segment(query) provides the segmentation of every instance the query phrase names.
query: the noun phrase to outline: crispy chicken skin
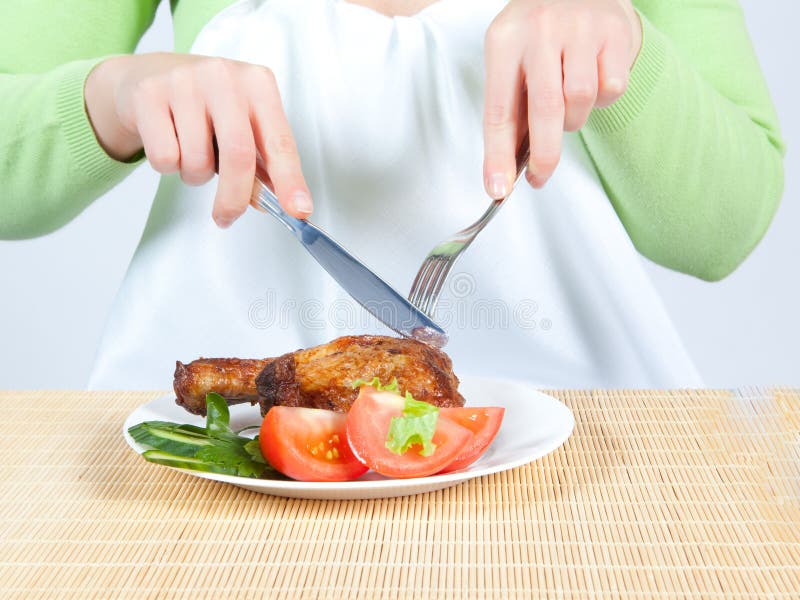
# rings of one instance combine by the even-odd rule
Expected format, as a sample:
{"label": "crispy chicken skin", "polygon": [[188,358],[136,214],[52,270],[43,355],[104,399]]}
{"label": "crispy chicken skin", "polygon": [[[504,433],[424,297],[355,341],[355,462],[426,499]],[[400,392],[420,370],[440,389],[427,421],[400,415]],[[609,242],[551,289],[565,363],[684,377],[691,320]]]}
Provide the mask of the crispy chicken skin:
{"label": "crispy chicken skin", "polygon": [[247,402],[254,405],[259,401],[255,380],[259,372],[273,359],[201,358],[186,364],[177,361],[174,377],[174,389],[176,396],[176,403],[192,413],[205,416],[206,412],[205,396],[209,392],[216,392],[223,396],[229,405]]}
{"label": "crispy chicken skin", "polygon": [[273,405],[329,409],[346,413],[359,393],[351,385],[358,379],[369,381],[376,377],[386,384],[396,377],[401,391],[408,391],[417,399],[442,407],[464,406],[464,399],[457,390],[459,381],[453,372],[450,358],[442,351],[413,339],[365,335],[342,337],[320,346],[285,354],[266,364],[256,380],[263,415]]}

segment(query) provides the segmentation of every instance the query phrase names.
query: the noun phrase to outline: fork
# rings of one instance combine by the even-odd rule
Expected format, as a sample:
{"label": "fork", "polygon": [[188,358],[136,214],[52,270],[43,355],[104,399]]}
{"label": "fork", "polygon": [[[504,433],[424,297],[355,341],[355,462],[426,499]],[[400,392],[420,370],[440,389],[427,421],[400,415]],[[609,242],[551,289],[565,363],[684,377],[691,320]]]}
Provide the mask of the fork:
{"label": "fork", "polygon": [[[408,298],[410,302],[429,316],[433,315],[446,279],[457,259],[496,214],[509,195],[502,198],[493,200],[489,207],[479,219],[467,228],[459,231],[441,242],[430,251],[421,266],[414,280]],[[516,158],[516,172],[515,187],[524,172],[529,159],[530,151],[528,134],[526,135],[519,148]]]}

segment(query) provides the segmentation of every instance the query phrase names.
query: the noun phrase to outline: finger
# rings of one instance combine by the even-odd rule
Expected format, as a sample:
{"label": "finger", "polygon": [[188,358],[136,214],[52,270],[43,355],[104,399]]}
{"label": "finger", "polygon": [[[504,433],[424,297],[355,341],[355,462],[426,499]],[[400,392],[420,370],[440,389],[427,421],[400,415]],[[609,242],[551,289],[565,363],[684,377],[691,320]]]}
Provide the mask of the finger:
{"label": "finger", "polygon": [[235,89],[231,81],[225,81],[227,92],[221,92],[223,82],[217,82],[212,93],[206,95],[207,102],[218,147],[219,181],[212,215],[216,223],[223,228],[231,225],[248,207],[254,182],[256,163],[256,149],[252,130],[249,119],[247,103]]}
{"label": "finger", "polygon": [[264,161],[267,173],[282,207],[292,216],[303,219],[309,216],[313,209],[311,194],[303,176],[301,162],[291,128],[283,108],[278,88],[273,75],[269,70],[259,67],[254,67],[248,78],[251,120],[256,146]]}
{"label": "finger", "polygon": [[563,57],[563,76],[564,84],[563,88],[565,107],[564,130],[569,131],[577,131],[585,124],[596,101],[598,84],[597,61],[597,52],[592,47],[584,45],[566,46]]}
{"label": "finger", "polygon": [[541,187],[550,177],[558,164],[561,152],[565,110],[564,101],[561,51],[555,51],[552,47],[539,47],[533,50],[525,65],[528,99],[528,123],[530,134],[530,146],[531,154],[526,177],[533,187]]}
{"label": "finger", "polygon": [[140,94],[137,100],[135,109],[137,129],[147,158],[154,170],[164,174],[173,173],[178,170],[180,161],[180,152],[168,98],[165,92],[153,89],[145,94]]}
{"label": "finger", "polygon": [[485,51],[486,71],[486,79],[483,122],[484,128],[484,181],[486,190],[492,198],[499,199],[509,194],[515,180],[516,166],[515,155],[517,146],[520,108],[522,92],[522,72],[520,60],[516,58],[517,46],[510,30],[500,26],[495,22],[487,31]]}
{"label": "finger", "polygon": [[629,76],[630,51],[622,40],[610,39],[598,56],[598,94],[596,103],[597,107],[606,107],[612,104],[622,96],[627,87]]}
{"label": "finger", "polygon": [[210,121],[203,98],[197,91],[191,74],[187,71],[178,71],[173,77],[171,97],[172,114],[180,150],[180,172],[182,180],[189,185],[198,185],[208,182],[214,175],[214,151],[212,145],[212,134]]}

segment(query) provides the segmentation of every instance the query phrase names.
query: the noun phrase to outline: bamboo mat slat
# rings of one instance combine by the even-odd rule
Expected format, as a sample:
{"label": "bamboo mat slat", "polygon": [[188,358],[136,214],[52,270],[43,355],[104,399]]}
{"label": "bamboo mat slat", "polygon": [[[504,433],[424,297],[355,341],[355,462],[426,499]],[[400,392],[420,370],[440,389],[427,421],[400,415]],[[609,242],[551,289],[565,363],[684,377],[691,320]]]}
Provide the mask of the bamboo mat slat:
{"label": "bamboo mat slat", "polygon": [[313,501],[272,497],[193,477],[144,462],[126,446],[120,426],[132,409],[157,393],[0,392],[0,598],[107,597],[454,598],[674,598],[800,598],[800,391],[745,389],[736,391],[565,391],[556,393],[576,414],[576,430],[564,447],[535,463],[437,492],[401,498],[360,501]]}

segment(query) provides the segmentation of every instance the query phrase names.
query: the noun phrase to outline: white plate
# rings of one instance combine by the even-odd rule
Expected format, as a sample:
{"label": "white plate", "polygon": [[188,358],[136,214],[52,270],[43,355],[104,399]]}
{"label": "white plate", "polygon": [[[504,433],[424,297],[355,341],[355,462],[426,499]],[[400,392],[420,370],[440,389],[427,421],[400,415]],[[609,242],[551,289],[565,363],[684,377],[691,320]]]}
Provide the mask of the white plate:
{"label": "white plate", "polygon": [[[556,399],[533,389],[527,384],[514,381],[464,376],[458,389],[472,406],[504,406],[506,410],[502,425],[492,445],[478,461],[465,470],[442,475],[408,479],[389,479],[370,471],[357,480],[348,482],[306,482],[247,478],[180,469],[190,475],[236,485],[253,491],[281,496],[314,499],[364,499],[403,496],[442,489],[470,479],[510,469],[533,461],[553,451],[566,441],[574,428],[574,418],[569,408]],[[204,425],[204,418],[190,414],[175,404],[174,395],[160,397],[139,407],[130,414],[123,425],[123,434],[129,445],[140,454],[145,450],[128,435],[128,428],[143,421],[158,420]],[[261,419],[258,407],[246,404],[231,406],[231,428],[236,429],[260,423]],[[153,468],[166,468],[154,464]]]}

